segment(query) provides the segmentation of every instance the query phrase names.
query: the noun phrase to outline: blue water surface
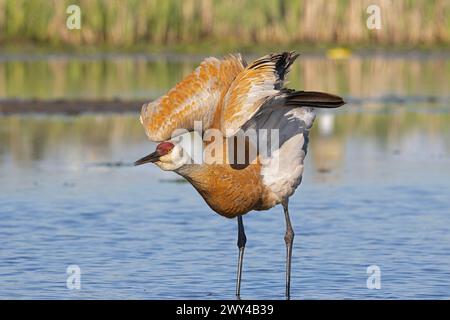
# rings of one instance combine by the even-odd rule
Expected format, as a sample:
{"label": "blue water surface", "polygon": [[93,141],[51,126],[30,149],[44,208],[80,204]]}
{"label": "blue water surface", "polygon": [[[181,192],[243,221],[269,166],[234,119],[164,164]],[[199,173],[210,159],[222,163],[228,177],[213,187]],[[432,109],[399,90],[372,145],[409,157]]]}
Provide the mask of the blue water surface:
{"label": "blue water surface", "polygon": [[[119,115],[43,116],[11,116],[0,118],[0,299],[233,299],[237,258],[237,221],[226,219],[212,212],[189,183],[182,183],[175,174],[163,172],[151,165],[135,167],[128,164],[153,150],[154,145],[147,141],[136,114]],[[404,105],[401,113],[348,111],[332,116],[333,130],[320,131],[320,114],[313,133],[302,184],[290,201],[291,218],[296,234],[294,245],[292,272],[292,299],[450,299],[450,118],[446,112],[405,111]],[[244,261],[242,299],[284,299],[285,226],[281,206],[269,211],[249,213],[244,219],[248,242]],[[81,271],[81,288],[73,291],[66,286],[68,265],[78,265]],[[381,289],[367,289],[367,266],[379,266],[381,273]]]}

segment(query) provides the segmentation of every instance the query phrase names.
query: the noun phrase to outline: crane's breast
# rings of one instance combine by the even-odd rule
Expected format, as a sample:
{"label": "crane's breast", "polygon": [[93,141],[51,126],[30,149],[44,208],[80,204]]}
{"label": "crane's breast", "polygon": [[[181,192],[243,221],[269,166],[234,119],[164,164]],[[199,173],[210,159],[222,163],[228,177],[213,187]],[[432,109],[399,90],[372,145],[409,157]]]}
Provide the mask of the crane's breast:
{"label": "crane's breast", "polygon": [[216,165],[207,165],[188,168],[189,172],[184,171],[182,174],[195,188],[213,210],[224,217],[231,218],[245,214],[252,210],[258,210],[261,206],[262,196],[264,191],[261,183],[260,168],[259,164],[251,164],[241,169],[235,169],[228,164],[218,164]]}

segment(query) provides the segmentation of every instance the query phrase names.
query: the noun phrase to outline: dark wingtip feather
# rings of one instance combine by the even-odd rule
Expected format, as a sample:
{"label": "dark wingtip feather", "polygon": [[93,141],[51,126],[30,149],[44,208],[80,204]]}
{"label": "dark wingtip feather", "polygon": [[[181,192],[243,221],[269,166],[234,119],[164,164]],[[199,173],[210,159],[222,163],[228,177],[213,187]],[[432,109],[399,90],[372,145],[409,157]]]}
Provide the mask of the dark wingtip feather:
{"label": "dark wingtip feather", "polygon": [[290,71],[290,68],[300,54],[295,52],[296,51],[293,51],[289,52],[284,52],[280,54],[273,54],[272,59],[276,61],[276,70],[280,80],[284,80],[285,75]]}
{"label": "dark wingtip feather", "polygon": [[289,105],[294,105],[310,107],[323,108],[336,108],[341,106],[345,104],[345,101],[339,96],[327,93],[311,91],[295,91],[289,90],[286,94],[287,101],[286,104]]}
{"label": "dark wingtip feather", "polygon": [[285,78],[285,75],[289,72],[290,68],[293,63],[297,58],[300,55],[294,51],[289,52],[285,52],[274,54],[267,55],[263,57],[256,60],[249,65],[248,68],[255,69],[261,68],[267,66],[269,62],[270,64],[274,64],[274,71],[276,74],[277,79],[276,83],[275,88],[280,89]]}

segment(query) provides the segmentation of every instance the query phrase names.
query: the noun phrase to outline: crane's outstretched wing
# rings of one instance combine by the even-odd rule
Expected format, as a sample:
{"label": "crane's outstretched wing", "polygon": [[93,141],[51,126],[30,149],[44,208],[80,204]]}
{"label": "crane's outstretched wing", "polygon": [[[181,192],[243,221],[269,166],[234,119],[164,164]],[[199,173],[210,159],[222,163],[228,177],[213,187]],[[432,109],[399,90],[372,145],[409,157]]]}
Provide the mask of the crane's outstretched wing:
{"label": "crane's outstretched wing", "polygon": [[245,62],[240,55],[230,55],[221,60],[212,57],[204,60],[199,67],[178,84],[165,95],[152,102],[143,105],[141,112],[141,121],[150,140],[155,141],[162,141],[170,139],[175,129],[185,129],[190,131],[194,129],[194,121],[202,121],[203,130],[210,128],[214,118],[216,108],[219,102],[226,92],[232,82],[235,78],[245,67]]}
{"label": "crane's outstretched wing", "polygon": [[327,93],[315,92],[297,91],[283,88],[283,84],[285,76],[289,71],[292,64],[299,55],[293,51],[279,54],[273,54],[267,55],[255,61],[238,74],[231,84],[221,103],[221,110],[220,127],[223,133],[228,137],[234,135],[244,124],[255,116],[264,107],[268,106],[273,107],[293,106],[302,107],[335,108],[344,104],[342,98]]}
{"label": "crane's outstretched wing", "polygon": [[277,94],[283,85],[284,78],[292,64],[299,55],[294,52],[286,52],[279,54],[270,54],[256,60],[239,73],[232,83],[221,103],[221,110],[220,127],[223,133],[227,136],[231,136],[235,134],[239,128],[255,114],[264,102],[268,98]]}
{"label": "crane's outstretched wing", "polygon": [[[292,194],[301,182],[303,170],[303,162],[307,152],[309,133],[315,118],[314,108],[335,108],[345,104],[341,97],[329,94],[318,92],[297,91],[283,88],[275,95],[266,100],[253,117],[248,120],[242,127],[244,132],[250,129],[267,133],[258,136],[258,158],[261,164],[261,174],[264,183],[273,193],[280,203]],[[271,130],[277,130],[278,134],[273,137]]]}

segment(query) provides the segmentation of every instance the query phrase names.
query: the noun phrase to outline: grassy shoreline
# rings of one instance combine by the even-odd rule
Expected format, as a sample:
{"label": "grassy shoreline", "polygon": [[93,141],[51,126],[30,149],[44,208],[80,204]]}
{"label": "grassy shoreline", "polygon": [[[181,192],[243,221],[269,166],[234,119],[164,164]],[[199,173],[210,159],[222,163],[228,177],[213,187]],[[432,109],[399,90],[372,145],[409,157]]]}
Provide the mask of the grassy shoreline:
{"label": "grassy shoreline", "polygon": [[[406,45],[416,47],[450,46],[450,2],[446,0],[397,0],[393,1],[373,0],[273,0],[269,1],[251,0],[126,0],[0,0],[0,47],[11,43],[30,42],[52,47],[100,46],[125,48],[145,45],[150,43],[163,48],[167,47],[176,50],[196,51],[213,49],[231,51],[235,49],[250,50],[255,47],[289,47],[300,44],[305,47],[350,46],[381,46],[387,48]],[[67,7],[73,4],[79,5],[81,12],[81,30],[70,30],[66,27]],[[368,30],[366,23],[369,15],[366,11],[369,5],[378,5],[381,13],[381,29]]]}
{"label": "grassy shoreline", "polygon": [[199,56],[208,55],[222,55],[234,52],[239,52],[245,54],[266,54],[270,52],[287,51],[293,50],[307,54],[325,54],[330,50],[337,48],[344,48],[352,53],[360,54],[373,53],[389,53],[408,54],[412,52],[426,54],[441,53],[446,54],[450,54],[450,43],[435,45],[409,46],[407,45],[389,45],[391,46],[369,44],[349,45],[323,44],[325,45],[313,44],[292,43],[280,46],[257,44],[252,45],[228,44],[220,44],[208,42],[190,44],[168,45],[163,46],[159,45],[137,44],[128,46],[98,45],[51,45],[39,43],[27,42],[14,42],[0,47],[0,55],[11,54],[9,55],[20,54],[91,54],[149,54],[168,55],[172,54],[183,55],[195,55]]}

